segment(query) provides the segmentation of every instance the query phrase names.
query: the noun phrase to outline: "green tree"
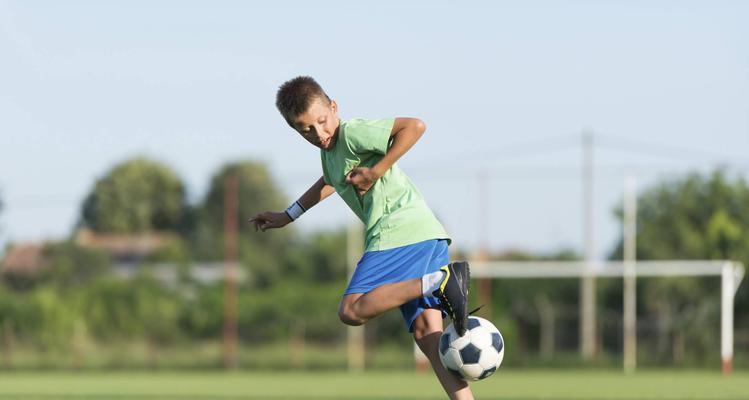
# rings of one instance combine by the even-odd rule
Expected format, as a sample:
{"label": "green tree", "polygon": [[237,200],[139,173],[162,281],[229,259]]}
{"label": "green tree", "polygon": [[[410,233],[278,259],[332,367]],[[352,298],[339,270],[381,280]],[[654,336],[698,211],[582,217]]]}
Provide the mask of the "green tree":
{"label": "green tree", "polygon": [[136,291],[132,282],[113,278],[95,280],[92,284],[84,286],[78,294],[80,298],[79,303],[81,314],[85,316],[87,325],[94,337],[103,341],[111,341],[121,339],[132,339],[142,332],[137,311],[140,293]]}
{"label": "green tree", "polygon": [[[0,215],[2,214],[3,208],[4,206],[3,201],[1,196],[0,199]],[[2,229],[0,229],[0,232],[2,232]],[[2,250],[3,249],[0,249],[0,253]],[[0,228],[2,227],[0,224]]]}
{"label": "green tree", "polygon": [[[749,266],[749,186],[741,176],[732,177],[725,170],[719,169],[708,175],[693,173],[683,178],[664,182],[643,191],[638,197],[637,234],[637,259],[653,260],[662,259],[725,259],[738,260]],[[638,291],[638,308],[657,314],[658,352],[661,358],[670,357],[674,346],[685,342],[690,343],[690,348],[700,352],[702,348],[716,345],[714,332],[697,328],[718,325],[719,283],[717,279],[672,278],[644,279]],[[737,327],[749,328],[749,291],[744,283],[737,294],[736,301]],[[622,243],[621,238],[610,256],[614,259],[620,259],[622,255]],[[614,212],[621,221],[623,212],[620,208]],[[678,344],[673,346],[668,344],[672,340]]]}
{"label": "green tree", "polygon": [[71,241],[47,244],[44,249],[45,266],[42,275],[42,280],[49,281],[61,288],[71,288],[83,286],[111,272],[111,263],[108,255],[104,251],[80,247]]}
{"label": "green tree", "polygon": [[194,248],[199,258],[206,260],[220,260],[224,258],[224,217],[225,183],[227,176],[233,176],[237,178],[238,189],[239,258],[242,264],[248,268],[256,283],[266,286],[276,280],[282,272],[284,253],[283,249],[287,246],[292,235],[290,227],[266,232],[255,232],[248,220],[259,212],[270,210],[283,210],[287,204],[285,197],[274,183],[270,174],[265,166],[256,162],[247,161],[225,165],[212,179],[208,192],[197,213],[197,229],[194,239]]}
{"label": "green tree", "polygon": [[186,200],[185,186],[173,171],[161,163],[144,158],[137,158],[118,164],[103,177],[97,180],[91,192],[87,195],[82,208],[82,224],[98,232],[123,233],[136,233],[154,231],[184,231],[190,215]]}
{"label": "green tree", "polygon": [[132,282],[132,289],[136,292],[134,308],[135,314],[134,322],[139,326],[140,334],[152,345],[161,345],[170,343],[184,335],[180,328],[179,323],[183,313],[183,300],[176,291],[168,288],[154,278],[149,271],[145,271]]}
{"label": "green tree", "polygon": [[[637,233],[637,254],[639,259],[732,259],[747,262],[749,258],[749,230],[743,227],[749,226],[749,187],[743,178],[730,179],[724,170],[718,170],[709,175],[691,174],[684,178],[659,184],[642,192],[638,198]],[[612,253],[612,258],[621,259],[622,250],[621,239]],[[616,215],[621,220],[623,215],[621,209],[616,209]]]}
{"label": "green tree", "polygon": [[63,349],[69,346],[73,331],[74,312],[65,299],[60,297],[52,287],[38,287],[31,291],[21,292],[13,292],[0,290],[0,325],[3,329],[0,337],[10,334],[24,344],[30,344],[41,350]]}
{"label": "green tree", "polygon": [[345,283],[347,272],[346,246],[347,235],[345,230],[328,231],[310,233],[301,241],[296,242],[285,251],[283,272],[289,276],[306,281],[325,282],[335,281]]}

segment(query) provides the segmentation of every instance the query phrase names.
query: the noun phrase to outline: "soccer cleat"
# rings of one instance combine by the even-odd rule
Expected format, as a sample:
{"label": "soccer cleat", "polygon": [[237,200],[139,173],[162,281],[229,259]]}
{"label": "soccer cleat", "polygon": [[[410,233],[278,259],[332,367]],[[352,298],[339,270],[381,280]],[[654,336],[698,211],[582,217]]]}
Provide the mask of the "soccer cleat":
{"label": "soccer cleat", "polygon": [[469,266],[467,262],[454,262],[442,267],[441,270],[445,272],[445,276],[438,289],[433,291],[433,295],[439,299],[444,309],[450,317],[453,322],[456,332],[461,336],[465,335],[468,316],[468,311],[467,307],[470,276]]}

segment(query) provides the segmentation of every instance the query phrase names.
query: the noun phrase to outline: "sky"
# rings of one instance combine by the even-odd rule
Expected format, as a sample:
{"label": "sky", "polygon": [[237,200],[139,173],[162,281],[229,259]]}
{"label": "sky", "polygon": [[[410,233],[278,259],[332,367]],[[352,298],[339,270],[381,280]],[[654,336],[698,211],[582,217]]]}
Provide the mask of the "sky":
{"label": "sky", "polygon": [[[514,249],[550,253],[565,248],[583,253],[582,132],[591,132],[594,144],[593,243],[596,257],[607,257],[622,232],[613,210],[621,204],[625,177],[634,176],[639,191],[694,171],[706,173],[721,165],[737,176],[749,176],[749,2],[735,1],[319,1],[237,2],[224,1],[0,1],[0,200],[0,244],[68,237],[80,215],[80,204],[97,180],[118,163],[143,155],[167,164],[187,183],[191,202],[200,202],[212,176],[227,162],[255,159],[266,163],[290,202],[320,177],[319,151],[287,127],[274,107],[275,91],[286,80],[299,75],[312,75],[338,103],[342,118],[421,117],[428,132],[397,164],[415,181],[459,248],[474,250],[484,245],[495,251]],[[345,226],[355,217],[335,195],[294,222],[305,232]]]}

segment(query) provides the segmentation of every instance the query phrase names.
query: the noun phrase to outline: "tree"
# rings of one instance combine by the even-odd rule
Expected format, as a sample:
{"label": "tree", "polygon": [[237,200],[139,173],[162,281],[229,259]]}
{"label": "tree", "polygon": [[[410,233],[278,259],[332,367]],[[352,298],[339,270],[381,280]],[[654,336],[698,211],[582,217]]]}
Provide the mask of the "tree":
{"label": "tree", "polygon": [[239,256],[241,263],[249,268],[256,282],[262,285],[270,284],[280,275],[284,256],[284,248],[288,245],[291,238],[291,227],[265,232],[256,232],[248,222],[250,218],[260,212],[268,210],[283,210],[287,204],[285,197],[274,183],[270,174],[264,165],[256,162],[246,161],[225,165],[212,179],[208,192],[197,213],[197,228],[193,242],[198,258],[206,260],[222,260],[224,256],[224,216],[225,182],[227,176],[231,175],[236,177],[238,184]]}
{"label": "tree", "polygon": [[[731,177],[725,170],[719,169],[706,176],[694,173],[683,178],[661,183],[642,192],[638,197],[637,234],[637,259],[728,259],[740,261],[749,266],[749,215],[749,186],[741,176]],[[690,348],[698,348],[698,342],[705,347],[712,344],[704,337],[709,334],[714,340],[714,332],[696,329],[682,329],[688,327],[718,325],[718,313],[707,308],[716,308],[719,303],[719,284],[718,279],[660,278],[644,280],[639,293],[642,301],[637,301],[641,309],[646,309],[658,315],[656,328],[659,333],[659,348],[666,354],[679,344],[689,340]],[[749,291],[744,283],[736,296],[736,327],[749,327],[749,319],[746,312],[749,307]],[[621,238],[610,256],[614,259],[620,259],[622,254],[622,243]],[[621,220],[623,216],[622,209],[616,209],[616,215]],[[676,345],[668,347],[669,337],[673,337]],[[695,321],[699,316],[703,320]]]}
{"label": "tree", "polygon": [[345,230],[315,232],[307,235],[302,242],[296,242],[285,251],[284,272],[297,278],[309,282],[324,282],[337,281],[344,284],[347,274],[347,256],[346,252],[347,234]]}
{"label": "tree", "polygon": [[[640,259],[732,259],[749,262],[749,230],[741,228],[749,225],[749,187],[744,179],[740,177],[730,180],[724,170],[717,170],[709,176],[691,174],[684,179],[665,182],[644,191],[638,198],[637,235],[637,254]],[[619,240],[611,258],[621,258],[623,241]],[[621,220],[623,215],[621,209],[616,209],[616,215]]]}
{"label": "tree", "polygon": [[108,255],[103,251],[81,247],[70,241],[57,243],[47,243],[44,248],[44,268],[42,276],[42,280],[50,282],[62,289],[71,288],[77,288],[84,286],[101,277],[108,275],[111,271],[111,262]]}
{"label": "tree", "polygon": [[173,231],[184,232],[189,216],[189,209],[186,202],[186,193],[185,186],[172,170],[160,163],[144,158],[136,158],[117,165],[95,183],[94,187],[85,199],[82,209],[82,224],[98,232],[119,233],[138,233],[156,231]]}

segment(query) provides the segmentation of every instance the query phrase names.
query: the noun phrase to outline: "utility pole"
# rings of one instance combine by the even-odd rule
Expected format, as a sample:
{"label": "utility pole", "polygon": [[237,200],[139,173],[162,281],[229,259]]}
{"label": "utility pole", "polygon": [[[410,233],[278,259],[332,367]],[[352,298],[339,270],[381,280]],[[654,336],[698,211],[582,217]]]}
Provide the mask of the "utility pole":
{"label": "utility pole", "polygon": [[[480,170],[478,176],[478,182],[479,186],[478,195],[478,215],[479,251],[477,257],[477,261],[486,262],[489,260],[489,244],[491,220],[490,219],[491,200],[489,182],[489,174],[484,170]],[[483,317],[491,318],[492,279],[488,278],[478,279],[478,297],[479,303],[485,306],[481,309]]]}
{"label": "utility pole", "polygon": [[623,240],[624,279],[623,302],[624,325],[623,330],[623,366],[626,373],[633,373],[636,367],[636,347],[637,343],[636,332],[636,225],[637,204],[635,180],[634,177],[628,177],[625,182],[624,211]]}
{"label": "utility pole", "polygon": [[236,369],[237,365],[237,300],[236,267],[238,255],[237,237],[238,233],[238,190],[237,177],[230,173],[224,178],[224,242],[225,264],[224,315],[223,335],[224,349],[223,360],[225,369]]}
{"label": "utility pole", "polygon": [[583,157],[583,168],[582,172],[583,188],[583,229],[585,260],[585,265],[581,280],[580,291],[580,344],[581,354],[584,360],[593,360],[596,349],[596,284],[594,274],[593,214],[593,132],[587,129],[582,133]]}
{"label": "utility pole", "polygon": [[[365,367],[365,325],[360,326],[347,326],[347,341],[348,369],[351,371],[363,371]],[[363,250],[363,234],[361,225],[357,220],[349,224],[347,235],[347,253],[348,275],[349,281],[353,274],[360,256]]]}

